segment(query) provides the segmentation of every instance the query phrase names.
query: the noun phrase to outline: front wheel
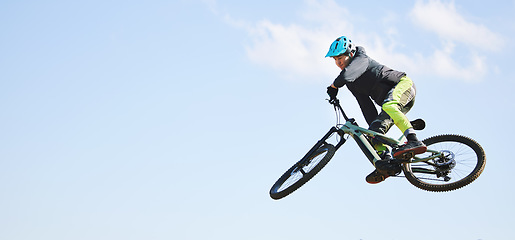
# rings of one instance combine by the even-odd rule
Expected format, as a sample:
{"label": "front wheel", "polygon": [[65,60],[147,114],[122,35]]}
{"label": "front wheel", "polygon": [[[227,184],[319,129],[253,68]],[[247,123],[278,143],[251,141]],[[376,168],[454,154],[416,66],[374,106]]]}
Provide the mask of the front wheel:
{"label": "front wheel", "polygon": [[334,155],[336,150],[334,146],[330,144],[324,144],[319,148],[309,155],[305,157],[299,161],[284,173],[276,182],[271,188],[270,193],[271,198],[276,199],[280,199],[290,194],[299,188],[307,182],[319,172],[330,160]]}
{"label": "front wheel", "polygon": [[[426,139],[423,141],[429,149],[426,153],[417,155],[413,161],[408,163],[403,164],[403,171],[408,181],[415,186],[424,190],[436,192],[452,191],[463,187],[469,184],[479,177],[485,167],[486,161],[485,153],[483,149],[477,142],[470,138],[458,135],[440,135]],[[421,159],[428,159],[424,161],[416,161]]]}

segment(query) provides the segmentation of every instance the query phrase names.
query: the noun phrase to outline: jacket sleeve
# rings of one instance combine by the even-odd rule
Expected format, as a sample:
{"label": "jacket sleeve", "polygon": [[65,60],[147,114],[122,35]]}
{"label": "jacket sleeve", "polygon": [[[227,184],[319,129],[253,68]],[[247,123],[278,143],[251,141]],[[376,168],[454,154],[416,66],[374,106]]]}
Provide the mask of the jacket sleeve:
{"label": "jacket sleeve", "polygon": [[378,114],[377,110],[374,103],[369,96],[362,94],[354,94],[355,97],[360,107],[365,118],[365,119],[369,125],[377,118]]}
{"label": "jacket sleeve", "polygon": [[354,81],[362,75],[367,69],[369,65],[368,58],[364,56],[360,55],[357,55],[350,63],[347,67],[343,69],[333,83],[334,86],[339,88],[345,85],[345,83]]}

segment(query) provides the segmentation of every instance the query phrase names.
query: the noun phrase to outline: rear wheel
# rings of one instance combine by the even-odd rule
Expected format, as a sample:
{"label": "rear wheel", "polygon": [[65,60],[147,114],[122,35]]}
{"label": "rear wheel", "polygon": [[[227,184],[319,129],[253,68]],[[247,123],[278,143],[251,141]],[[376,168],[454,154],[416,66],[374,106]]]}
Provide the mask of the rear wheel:
{"label": "rear wheel", "polygon": [[408,181],[415,186],[424,190],[437,192],[452,191],[463,187],[469,184],[479,177],[485,167],[486,161],[485,153],[481,146],[475,141],[467,137],[456,135],[439,135],[427,139],[423,141],[428,146],[428,152],[415,156],[419,159],[434,157],[433,159],[423,162],[412,162],[403,164],[403,170]]}
{"label": "rear wheel", "polygon": [[334,146],[330,144],[324,144],[310,155],[305,157],[299,161],[284,173],[276,182],[271,188],[270,193],[271,198],[276,199],[280,199],[290,194],[299,188],[307,182],[319,172],[330,160],[333,157],[336,150]]}

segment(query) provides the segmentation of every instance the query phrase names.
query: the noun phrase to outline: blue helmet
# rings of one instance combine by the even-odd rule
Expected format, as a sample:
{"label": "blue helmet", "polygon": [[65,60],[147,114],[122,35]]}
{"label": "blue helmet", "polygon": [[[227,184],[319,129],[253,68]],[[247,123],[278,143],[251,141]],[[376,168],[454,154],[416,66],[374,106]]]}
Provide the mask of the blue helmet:
{"label": "blue helmet", "polygon": [[356,47],[355,46],[350,39],[344,36],[340,36],[342,37],[337,38],[331,45],[329,50],[325,57],[333,57],[338,56],[343,54],[347,54],[351,57],[353,57],[356,51]]}

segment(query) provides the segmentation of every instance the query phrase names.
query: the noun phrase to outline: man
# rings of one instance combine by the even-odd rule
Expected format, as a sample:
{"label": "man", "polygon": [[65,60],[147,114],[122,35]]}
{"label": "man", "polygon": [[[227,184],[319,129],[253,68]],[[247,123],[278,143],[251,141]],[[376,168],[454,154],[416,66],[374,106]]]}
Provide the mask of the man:
{"label": "man", "polygon": [[[341,69],[339,76],[335,79],[332,85],[327,88],[327,92],[332,100],[336,98],[339,89],[345,85],[355,97],[369,126],[370,130],[385,134],[394,123],[401,130],[408,140],[406,144],[402,146],[393,153],[393,158],[400,157],[405,153],[412,152],[415,154],[423,153],[428,149],[422,142],[418,140],[412,125],[405,115],[413,106],[416,93],[416,90],[412,80],[407,77],[405,73],[391,69],[379,63],[367,56],[364,48],[360,46],[355,46],[348,37],[342,36],[334,41],[331,45],[326,57],[332,57],[335,61],[336,65]],[[400,165],[390,164],[391,156],[387,148],[383,143],[373,143],[374,147],[378,152],[382,159],[374,163],[376,170],[365,178],[368,183],[378,183],[383,181],[394,172],[400,171]],[[382,110],[378,115],[374,102],[380,106]]]}

